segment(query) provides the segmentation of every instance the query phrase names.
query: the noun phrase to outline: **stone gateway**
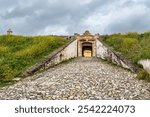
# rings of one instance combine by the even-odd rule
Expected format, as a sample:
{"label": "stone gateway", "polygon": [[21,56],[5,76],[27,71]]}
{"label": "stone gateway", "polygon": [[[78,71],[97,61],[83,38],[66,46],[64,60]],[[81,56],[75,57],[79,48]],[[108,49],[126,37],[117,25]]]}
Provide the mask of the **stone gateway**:
{"label": "stone gateway", "polygon": [[81,56],[85,57],[89,57],[96,56],[96,39],[100,37],[99,34],[95,35],[93,35],[88,31],[84,31],[86,32],[82,34],[84,35],[77,34],[77,32],[74,36],[76,40],[77,38],[77,47],[78,45],[77,50],[78,48],[77,53],[78,57],[83,57]]}

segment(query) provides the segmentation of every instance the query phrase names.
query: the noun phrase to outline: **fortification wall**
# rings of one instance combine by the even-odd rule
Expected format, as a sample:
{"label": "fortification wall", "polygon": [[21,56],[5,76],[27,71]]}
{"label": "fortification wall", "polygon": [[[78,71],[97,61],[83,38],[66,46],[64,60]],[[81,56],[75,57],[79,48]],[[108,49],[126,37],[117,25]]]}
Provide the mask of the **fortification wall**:
{"label": "fortification wall", "polygon": [[44,59],[40,62],[31,67],[25,71],[22,75],[22,77],[27,77],[36,73],[37,72],[41,71],[48,68],[60,63],[60,62],[73,58],[77,57],[77,40],[73,40],[71,41],[61,48],[57,50],[49,55],[44,58],[46,59]]}
{"label": "fortification wall", "polygon": [[[35,73],[46,69],[62,62],[63,61],[73,58],[77,57],[78,55],[78,40],[76,39],[74,39],[71,41],[63,47],[57,50],[43,59],[44,60],[40,62],[31,67],[24,72],[22,76],[25,77],[35,74]],[[94,47],[96,52],[96,57],[101,58],[101,59],[109,61],[122,67],[130,70],[134,72],[137,70],[137,66],[136,68],[135,65],[134,65],[129,61],[122,56],[106,45],[99,39],[97,37],[96,42],[96,47]]]}
{"label": "fortification wall", "polygon": [[137,69],[133,64],[122,56],[118,54],[113,50],[109,47],[107,46],[98,39],[96,41],[96,55],[97,57],[102,59],[105,60],[106,60],[115,64],[124,68],[131,70],[133,72],[135,72]]}

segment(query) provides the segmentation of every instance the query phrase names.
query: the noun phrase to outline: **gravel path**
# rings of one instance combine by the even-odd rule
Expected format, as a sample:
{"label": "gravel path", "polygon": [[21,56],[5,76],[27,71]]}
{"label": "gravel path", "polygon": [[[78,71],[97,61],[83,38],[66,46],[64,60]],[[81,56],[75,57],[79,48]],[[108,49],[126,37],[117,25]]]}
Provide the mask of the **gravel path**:
{"label": "gravel path", "polygon": [[146,99],[150,99],[150,83],[146,83],[145,81],[140,81],[136,79],[136,75],[126,70],[116,66],[112,65],[109,64],[96,58],[76,58],[67,63],[64,63],[49,69],[48,70],[31,77],[25,79],[21,81],[14,85],[8,87],[0,88],[0,99],[32,99],[30,100],[39,99],[51,99],[49,100],[58,99],[95,99]]}

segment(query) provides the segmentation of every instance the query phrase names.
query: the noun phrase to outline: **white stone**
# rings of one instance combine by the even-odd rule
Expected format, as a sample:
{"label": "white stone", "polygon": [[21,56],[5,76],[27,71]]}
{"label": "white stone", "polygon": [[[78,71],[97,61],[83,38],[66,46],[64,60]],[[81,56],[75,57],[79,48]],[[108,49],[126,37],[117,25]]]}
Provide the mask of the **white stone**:
{"label": "white stone", "polygon": [[141,64],[145,70],[149,73],[150,73],[150,59],[145,59],[147,60],[141,60],[137,63],[140,64]]}

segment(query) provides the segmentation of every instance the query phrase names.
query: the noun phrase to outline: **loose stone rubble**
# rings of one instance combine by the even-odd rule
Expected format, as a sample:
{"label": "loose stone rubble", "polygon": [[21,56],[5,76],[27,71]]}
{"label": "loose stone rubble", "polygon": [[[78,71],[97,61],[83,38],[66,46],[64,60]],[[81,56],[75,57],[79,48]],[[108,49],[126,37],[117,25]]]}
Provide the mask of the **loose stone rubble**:
{"label": "loose stone rubble", "polygon": [[69,100],[76,99],[74,100],[81,99],[99,100],[104,99],[150,99],[150,84],[145,81],[141,81],[136,79],[136,74],[132,73],[129,71],[113,65],[107,63],[99,59],[95,58],[88,58],[80,57],[82,58],[77,58],[49,69],[48,70],[43,72],[27,78],[20,81],[18,83],[11,86],[0,88],[0,99],[4,100],[8,99],[25,100],[34,100],[36,99],[41,100],[39,99],[46,100],[56,100],[54,99],[60,100],[64,100],[68,99]]}

